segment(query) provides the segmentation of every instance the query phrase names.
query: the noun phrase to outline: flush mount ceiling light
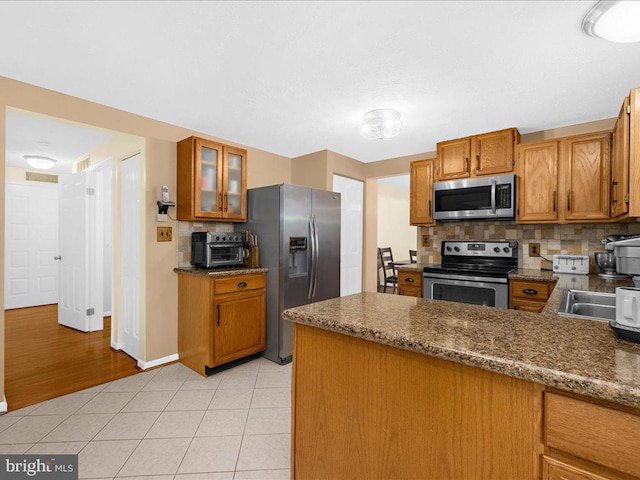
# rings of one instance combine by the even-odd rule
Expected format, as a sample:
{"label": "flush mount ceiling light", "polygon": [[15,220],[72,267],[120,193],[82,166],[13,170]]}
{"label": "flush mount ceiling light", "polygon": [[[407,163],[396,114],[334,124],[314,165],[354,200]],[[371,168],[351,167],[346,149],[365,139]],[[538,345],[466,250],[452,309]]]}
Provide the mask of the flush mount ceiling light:
{"label": "flush mount ceiling light", "polygon": [[57,161],[48,157],[36,155],[25,155],[24,158],[31,167],[36,169],[40,169],[47,170],[53,167],[56,162]]}
{"label": "flush mount ceiling light", "polygon": [[402,127],[402,123],[398,112],[390,109],[378,109],[367,112],[364,116],[361,131],[366,137],[376,139],[383,140],[395,137],[400,131]]}
{"label": "flush mount ceiling light", "polygon": [[584,18],[582,24],[582,30],[590,36],[599,37],[614,42],[623,43],[640,42],[640,2],[634,1],[599,1],[587,14]]}

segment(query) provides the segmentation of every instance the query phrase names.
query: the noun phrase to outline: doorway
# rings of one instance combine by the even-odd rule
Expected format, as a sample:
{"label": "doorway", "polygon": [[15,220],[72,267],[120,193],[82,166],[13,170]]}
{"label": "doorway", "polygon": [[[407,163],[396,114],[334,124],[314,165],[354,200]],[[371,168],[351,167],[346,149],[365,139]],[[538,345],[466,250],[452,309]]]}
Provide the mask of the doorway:
{"label": "doorway", "polygon": [[340,268],[340,295],[344,296],[362,292],[363,252],[363,215],[364,193],[364,183],[358,180],[334,174],[333,179],[333,191],[341,193],[341,245]]}
{"label": "doorway", "polygon": [[[117,244],[114,240],[114,233],[120,227],[112,207],[117,199],[115,180],[118,176],[120,162],[113,159],[124,159],[144,149],[144,139],[31,112],[10,108],[6,112],[6,192],[5,233],[7,239],[15,237],[15,229],[9,224],[20,205],[36,203],[35,211],[44,214],[34,219],[35,227],[30,230],[38,234],[28,236],[31,243],[39,244],[35,254],[13,255],[11,242],[5,242],[5,290],[27,285],[29,281],[10,282],[12,259],[25,259],[25,263],[39,270],[43,267],[43,260],[52,260],[54,275],[46,275],[42,271],[40,277],[46,277],[48,283],[35,275],[29,291],[44,291],[44,285],[51,297],[19,303],[9,303],[10,295],[6,295],[5,318],[5,331],[8,344],[11,318],[20,318],[20,322],[36,322],[41,314],[54,321],[54,327],[63,329],[66,333],[71,331],[57,325],[55,309],[61,303],[59,270],[60,244],[47,248],[39,245],[44,232],[52,240],[58,241],[59,223],[56,219],[60,204],[58,194],[60,176],[80,175],[80,171],[91,175],[93,183],[84,189],[96,206],[89,213],[91,219],[86,238],[94,252],[90,260],[100,273],[93,296],[99,307],[93,310],[100,323],[87,330],[101,330],[103,320],[106,328],[104,332],[78,333],[85,341],[76,342],[80,349],[77,358],[81,364],[85,354],[94,354],[98,344],[104,351],[105,364],[103,369],[94,368],[97,384],[114,379],[99,377],[100,372],[110,375],[116,374],[116,363],[109,367],[110,362],[123,363],[117,355],[128,357],[126,369],[130,375],[129,362],[134,370],[137,361],[120,352],[114,352],[112,338],[116,338],[120,315],[113,303],[114,280],[119,283],[120,271],[115,265],[114,251],[117,256]],[[36,170],[25,163],[24,155],[34,153],[57,160],[49,171]],[[16,349],[7,344],[5,351],[5,394],[11,403],[11,389],[7,383],[15,376],[11,370],[17,363],[7,358]],[[34,376],[55,366],[56,358],[63,355],[50,354],[38,368]],[[46,202],[34,201],[43,190],[53,191]],[[13,195],[14,190],[23,190],[22,201]],[[93,342],[89,339],[105,336],[107,342]],[[91,341],[93,346],[89,352],[85,347]],[[17,339],[15,328],[11,338]],[[45,250],[47,255],[38,253]]]}

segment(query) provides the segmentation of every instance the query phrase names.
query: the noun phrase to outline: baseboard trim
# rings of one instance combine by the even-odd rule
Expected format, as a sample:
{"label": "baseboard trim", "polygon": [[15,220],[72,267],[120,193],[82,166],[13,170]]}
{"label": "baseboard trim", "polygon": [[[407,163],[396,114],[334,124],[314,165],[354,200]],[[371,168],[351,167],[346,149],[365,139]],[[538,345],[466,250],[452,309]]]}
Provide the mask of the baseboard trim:
{"label": "baseboard trim", "polygon": [[115,350],[121,350],[121,346],[120,344],[115,342],[111,342],[111,348]]}
{"label": "baseboard trim", "polygon": [[3,394],[2,400],[0,403],[0,414],[2,414],[7,413],[8,409],[8,405],[6,401],[6,398]]}
{"label": "baseboard trim", "polygon": [[138,367],[144,370],[164,364],[179,360],[178,354],[173,354],[168,356],[146,362],[139,359],[137,363]]}

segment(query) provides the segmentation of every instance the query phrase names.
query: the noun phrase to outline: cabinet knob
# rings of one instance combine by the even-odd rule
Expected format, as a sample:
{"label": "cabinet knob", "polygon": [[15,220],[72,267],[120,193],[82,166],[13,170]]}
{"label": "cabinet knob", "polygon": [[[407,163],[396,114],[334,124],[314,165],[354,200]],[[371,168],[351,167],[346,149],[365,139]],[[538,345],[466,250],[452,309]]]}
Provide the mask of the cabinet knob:
{"label": "cabinet knob", "polygon": [[243,288],[247,286],[247,283],[245,282],[241,282],[237,284],[238,289],[239,288]]}
{"label": "cabinet knob", "polygon": [[412,278],[408,277],[409,278],[405,278],[404,280],[409,283],[412,283],[416,281]]}
{"label": "cabinet knob", "polygon": [[535,295],[539,292],[537,290],[533,289],[532,289],[526,288],[528,289],[524,289],[523,292],[524,293],[528,295]]}

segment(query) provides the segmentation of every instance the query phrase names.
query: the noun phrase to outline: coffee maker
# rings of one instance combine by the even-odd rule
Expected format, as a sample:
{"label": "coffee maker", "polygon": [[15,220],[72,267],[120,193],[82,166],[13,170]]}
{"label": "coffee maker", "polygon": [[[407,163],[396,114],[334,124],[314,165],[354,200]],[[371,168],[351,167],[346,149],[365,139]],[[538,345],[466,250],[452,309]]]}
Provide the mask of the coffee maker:
{"label": "coffee maker", "polygon": [[614,242],[620,241],[630,237],[629,235],[608,235],[601,240],[601,242],[604,246],[605,252],[598,252],[594,253],[595,262],[599,269],[598,276],[606,278],[624,278],[630,276],[623,274],[617,272],[616,263],[616,256],[614,252]]}

